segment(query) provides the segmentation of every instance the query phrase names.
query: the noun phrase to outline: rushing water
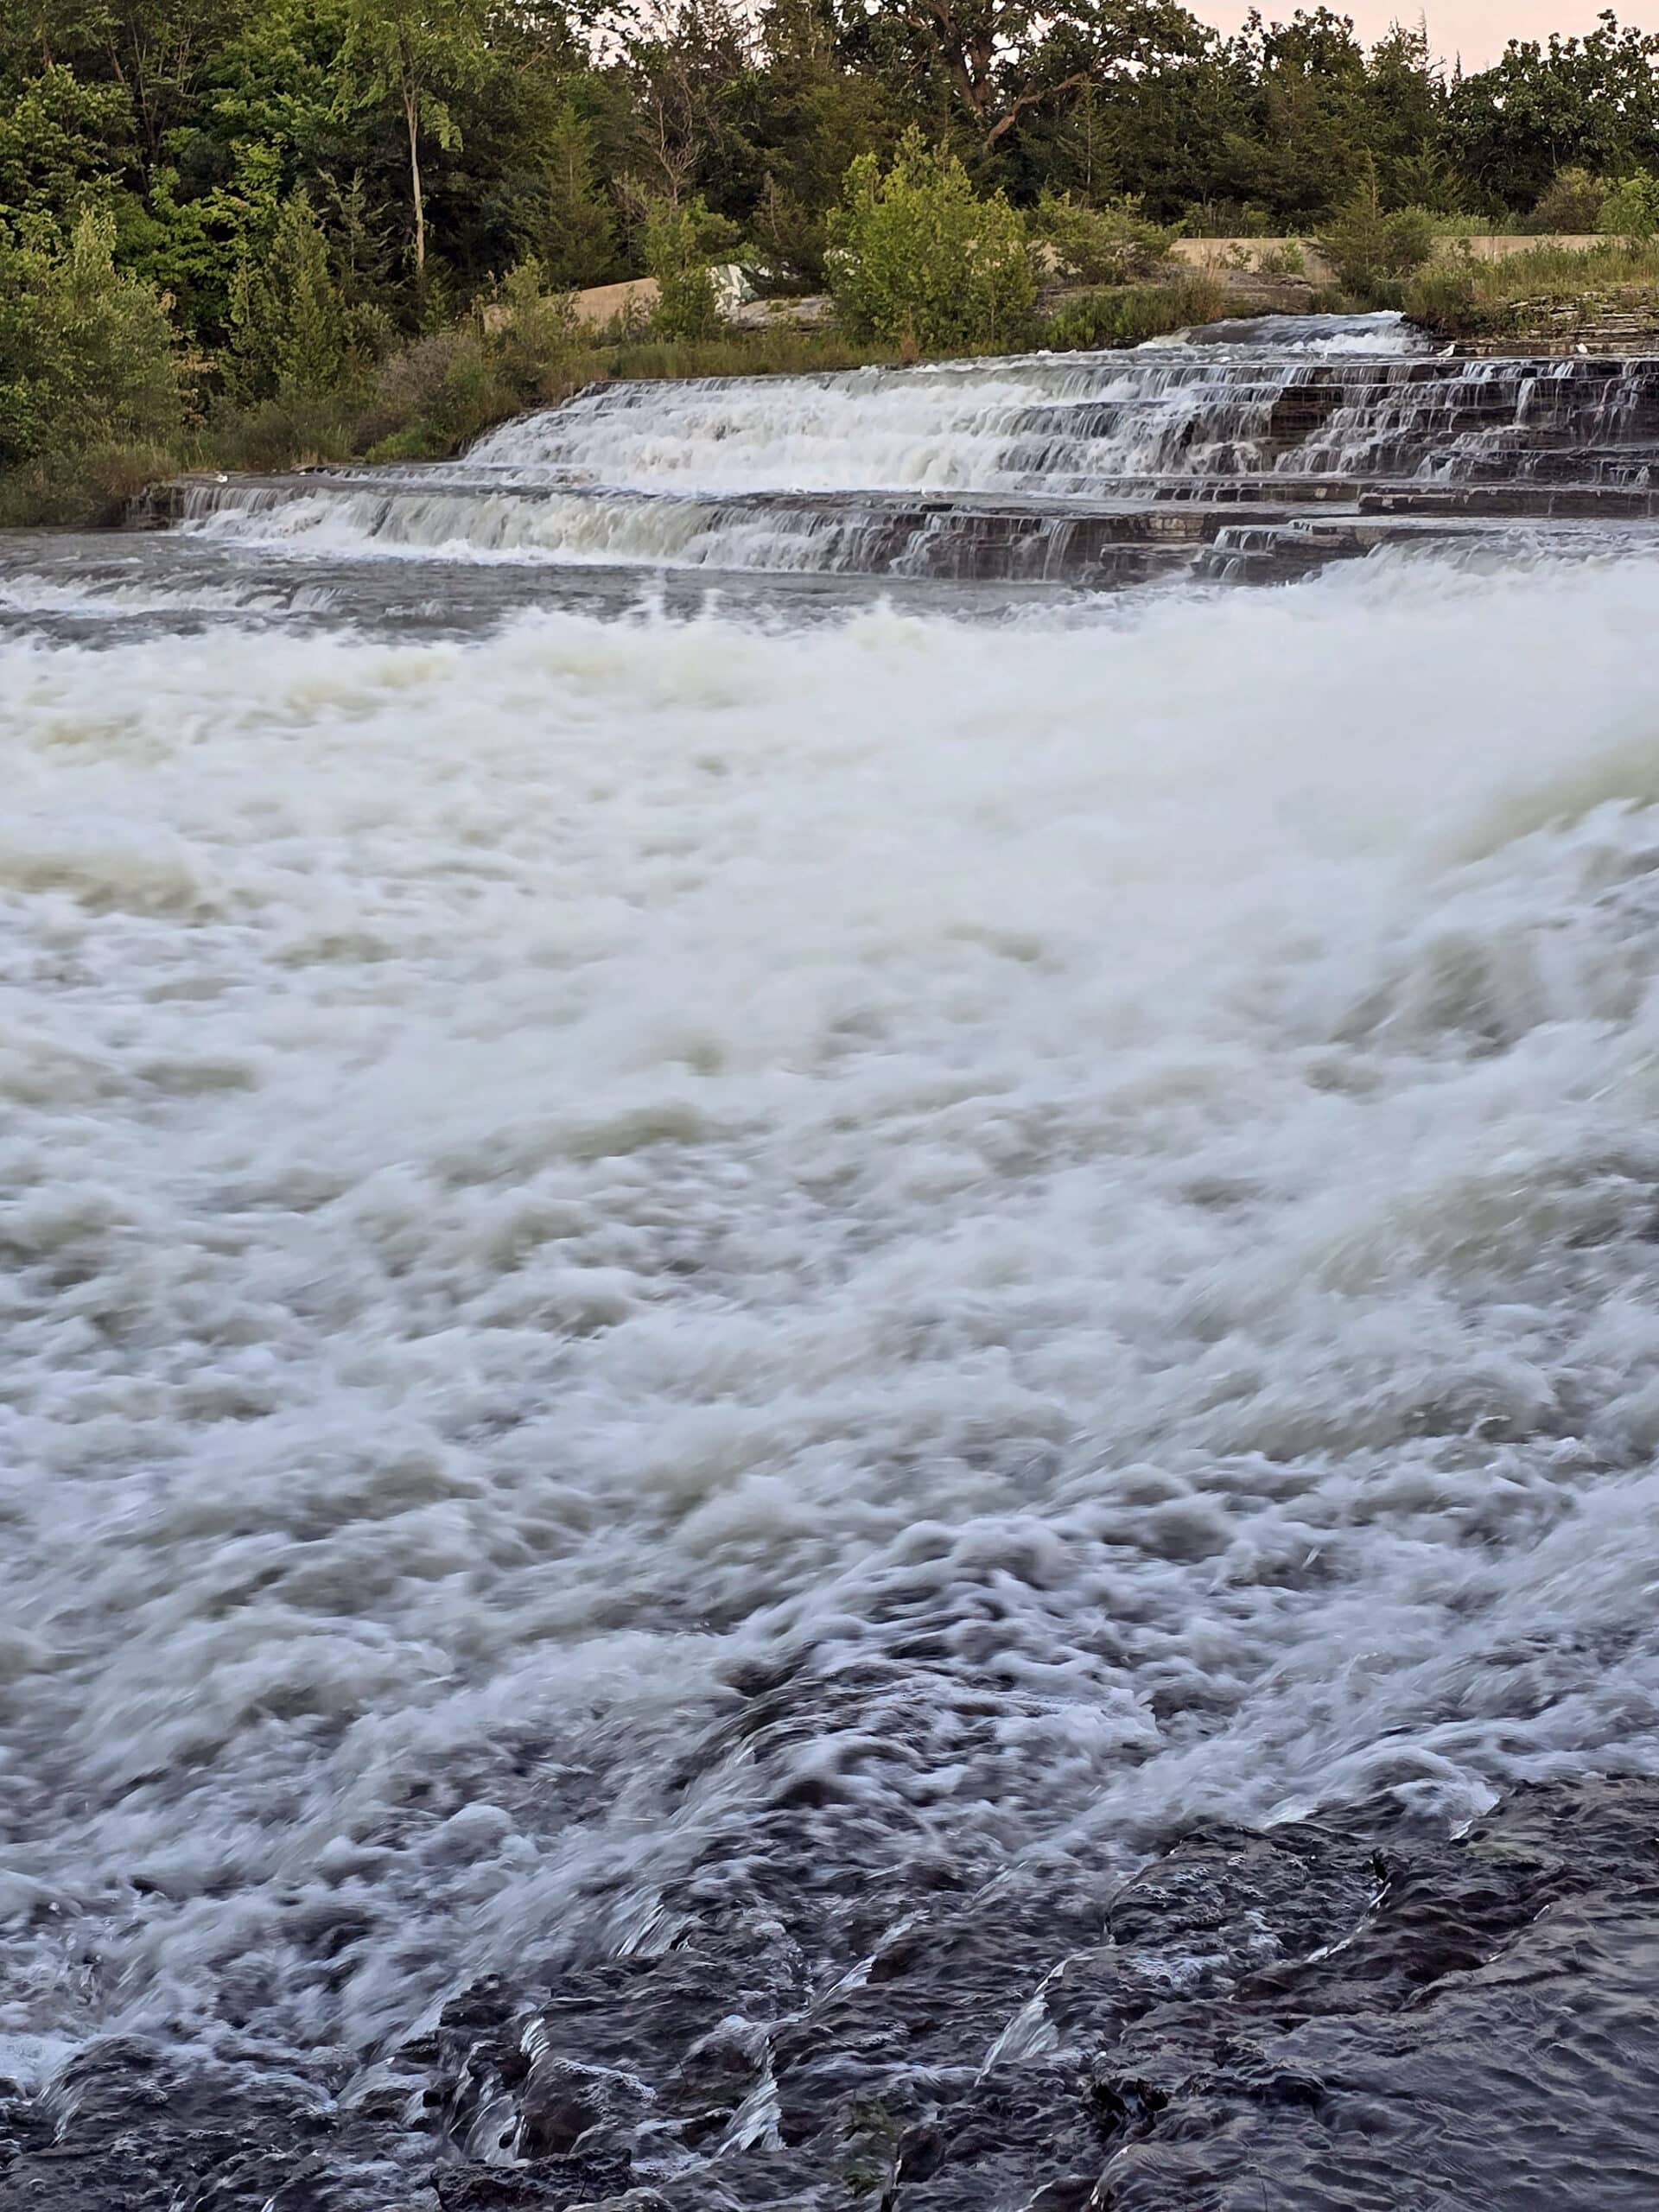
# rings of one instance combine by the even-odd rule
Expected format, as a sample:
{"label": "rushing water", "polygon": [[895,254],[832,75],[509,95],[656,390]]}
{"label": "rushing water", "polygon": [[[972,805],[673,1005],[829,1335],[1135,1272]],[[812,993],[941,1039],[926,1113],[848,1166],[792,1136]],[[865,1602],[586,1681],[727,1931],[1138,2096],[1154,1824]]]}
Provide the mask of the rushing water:
{"label": "rushing water", "polygon": [[[1276,1822],[1381,1799],[1455,1828],[1521,1782],[1659,1769],[1659,569],[1633,534],[1575,560],[1383,553],[1274,593],[1189,586],[1096,601],[950,588],[652,600],[613,569],[502,587],[430,546],[418,578],[364,541],[275,550],[234,506],[180,534],[16,546],[0,696],[8,804],[0,831],[0,1246],[5,1256],[0,1567],[0,2072],[38,2086],[112,2035],[236,2084],[344,2098],[385,2083],[423,2156],[501,2162],[533,2150],[493,2088],[422,2117],[417,2034],[486,1974],[524,2007],[577,1972],[713,1949],[714,1986],[681,2042],[726,2035],[718,2125],[638,2121],[645,2060],[610,2058],[639,2177],[690,2206],[694,2177],[779,2156],[783,2018],[755,2017],[742,1977],[764,1948],[792,2005],[859,1980],[893,1933],[982,1891],[1016,1929],[1088,1868],[1114,1885],[1195,1821]],[[524,459],[690,473],[709,389],[601,397],[500,435],[467,468]],[[1036,1933],[973,2067],[1051,2063],[1058,2031],[1034,1995],[1065,1947]],[[854,378],[804,444],[809,474],[879,485],[916,432],[888,405],[865,467]],[[1032,368],[944,376],[964,445]],[[408,2146],[311,2204],[419,2204]],[[896,2204],[1016,2208],[1043,2178],[1039,2160],[995,2193],[897,2196]],[[760,452],[715,441],[725,483],[787,467],[786,428]],[[808,2202],[797,2179],[697,2204]]]}

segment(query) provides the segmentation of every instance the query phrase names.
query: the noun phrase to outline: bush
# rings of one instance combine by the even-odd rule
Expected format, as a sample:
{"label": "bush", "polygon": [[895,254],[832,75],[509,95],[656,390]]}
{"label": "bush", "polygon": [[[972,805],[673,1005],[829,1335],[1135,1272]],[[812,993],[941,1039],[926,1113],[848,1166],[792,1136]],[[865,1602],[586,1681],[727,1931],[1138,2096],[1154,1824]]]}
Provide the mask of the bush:
{"label": "bush", "polygon": [[1084,350],[1130,346],[1217,319],[1226,309],[1224,296],[1217,285],[1199,276],[1172,283],[1098,291],[1066,302],[1048,321],[1042,333],[1042,344],[1054,351]]}
{"label": "bush", "polygon": [[660,296],[651,321],[656,335],[667,340],[701,340],[716,336],[726,323],[713,270],[715,257],[735,248],[737,233],[731,225],[710,213],[701,195],[683,204],[653,201],[646,213],[642,248],[647,273],[656,280]]}
{"label": "bush", "polygon": [[[383,362],[357,432],[371,459],[440,458],[518,410],[518,396],[493,360],[484,335],[475,328],[459,328],[418,340]],[[396,438],[399,450],[388,452],[385,442]]]}
{"label": "bush", "polygon": [[923,352],[988,349],[1019,341],[1029,330],[1037,291],[1033,257],[1023,222],[1002,194],[978,197],[960,161],[943,149],[930,148],[914,127],[905,133],[892,166],[883,173],[874,156],[860,156],[847,170],[842,201],[830,218],[827,274],[838,315],[850,331]]}
{"label": "bush", "polygon": [[1659,231],[1659,177],[1643,168],[1624,177],[1611,185],[1600,210],[1596,226],[1602,234],[1638,243],[1652,239]]}
{"label": "bush", "polygon": [[1117,284],[1154,275],[1167,258],[1173,233],[1142,219],[1141,198],[1128,195],[1093,207],[1045,190],[1039,201],[1033,225],[1037,236],[1050,245],[1057,274],[1084,284]]}
{"label": "bush", "polygon": [[581,342],[569,293],[550,293],[543,288],[543,270],[539,262],[526,257],[514,264],[480,315],[486,349],[499,372],[521,396],[521,404],[526,404],[560,385],[562,367]]}
{"label": "bush", "polygon": [[88,210],[79,219],[66,243],[46,232],[41,243],[22,246],[0,239],[0,465],[41,454],[74,454],[92,447],[164,442],[180,432],[182,418],[179,361],[166,302],[152,287],[115,269],[112,259],[113,226],[107,217]]}
{"label": "bush", "polygon": [[1404,312],[1414,321],[1440,335],[1452,337],[1472,335],[1485,327],[1490,319],[1481,305],[1474,273],[1466,261],[1432,264],[1415,273],[1406,284],[1402,302]]}
{"label": "bush", "polygon": [[299,463],[349,459],[355,450],[358,408],[349,395],[270,398],[244,408],[228,401],[214,407],[204,446],[213,465],[226,468],[267,473],[284,470]]}
{"label": "bush", "polygon": [[0,528],[35,526],[102,527],[118,523],[132,501],[155,483],[176,471],[177,455],[165,446],[118,443],[97,443],[73,454],[56,452],[41,454],[0,472]]}
{"label": "bush", "polygon": [[1306,260],[1300,243],[1294,239],[1287,239],[1280,245],[1260,254],[1254,263],[1254,273],[1267,278],[1300,277],[1306,274]]}
{"label": "bush", "polygon": [[1344,290],[1376,303],[1390,302],[1402,281],[1428,262],[1435,248],[1435,218],[1422,208],[1403,208],[1384,213],[1380,207],[1374,178],[1366,181],[1319,244]]}
{"label": "bush", "polygon": [[1518,226],[1524,232],[1542,234],[1585,235],[1599,230],[1608,186],[1581,165],[1562,168]]}

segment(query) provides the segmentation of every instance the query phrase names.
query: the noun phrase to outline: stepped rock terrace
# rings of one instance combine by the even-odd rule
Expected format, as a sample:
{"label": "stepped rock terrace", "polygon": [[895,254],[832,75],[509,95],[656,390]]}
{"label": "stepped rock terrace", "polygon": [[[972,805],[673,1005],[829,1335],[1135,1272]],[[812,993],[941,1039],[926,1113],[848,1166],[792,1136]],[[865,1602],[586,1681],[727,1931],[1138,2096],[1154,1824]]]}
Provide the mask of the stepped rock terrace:
{"label": "stepped rock terrace", "polygon": [[139,513],[223,543],[341,558],[378,555],[576,567],[1058,585],[1090,591],[1174,579],[1272,582],[1385,546],[1529,533],[1581,545],[1598,525],[1621,531],[1659,519],[1659,360],[1603,358],[1466,359],[1429,349],[1394,317],[1264,318],[1123,353],[1058,356],[805,378],[601,385],[557,409],[505,425],[450,465],[329,468],[265,480],[180,480]]}

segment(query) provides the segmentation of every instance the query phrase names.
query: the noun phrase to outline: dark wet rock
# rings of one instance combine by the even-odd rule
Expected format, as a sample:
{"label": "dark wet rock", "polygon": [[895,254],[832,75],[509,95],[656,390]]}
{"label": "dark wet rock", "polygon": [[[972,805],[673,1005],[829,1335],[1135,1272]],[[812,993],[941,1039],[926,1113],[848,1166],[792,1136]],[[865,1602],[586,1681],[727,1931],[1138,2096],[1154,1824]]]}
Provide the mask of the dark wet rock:
{"label": "dark wet rock", "polygon": [[0,2099],[0,2204],[35,2212],[1649,2212],[1659,2183],[1659,1783],[1626,1778],[1528,1789],[1461,1837],[1378,1807],[1256,1832],[1217,1827],[1185,1838],[1127,1881],[1086,1862],[1007,1872],[971,1897],[925,1890],[902,1911],[877,1880],[844,1924],[863,1932],[874,1898],[891,1916],[870,1950],[836,1949],[835,1910],[802,1861],[793,1897],[774,1864],[764,1898],[696,1916],[685,1898],[666,1897],[656,1948],[563,1969],[550,1988],[494,1978],[462,1992],[356,2101],[337,2101],[292,2058],[245,2041],[208,2065],[138,2039],[109,2039],[81,2051],[44,2095]]}

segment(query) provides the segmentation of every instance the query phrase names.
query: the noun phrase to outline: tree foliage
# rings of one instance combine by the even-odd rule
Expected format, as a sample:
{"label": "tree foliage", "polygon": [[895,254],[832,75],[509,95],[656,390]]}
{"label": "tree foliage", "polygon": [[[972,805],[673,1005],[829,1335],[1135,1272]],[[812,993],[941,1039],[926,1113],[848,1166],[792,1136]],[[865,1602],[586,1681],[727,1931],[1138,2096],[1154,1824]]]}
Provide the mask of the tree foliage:
{"label": "tree foliage", "polygon": [[[227,396],[294,392],[370,374],[386,347],[470,321],[530,262],[543,295],[656,272],[664,332],[702,332],[716,320],[706,270],[740,239],[762,289],[832,286],[850,323],[896,346],[1002,343],[1029,310],[1024,224],[1065,280],[1107,289],[1149,280],[1168,232],[1326,236],[1353,279],[1397,284],[1427,225],[1459,217],[1497,226],[1648,236],[1653,213],[1643,180],[1659,176],[1659,38],[1603,15],[1586,34],[1513,41],[1491,67],[1465,75],[1439,63],[1422,30],[1397,28],[1368,46],[1345,16],[1317,5],[1219,34],[1176,0],[663,0],[626,10],[593,0],[24,0],[0,12],[0,228],[7,239],[9,420],[22,422],[45,371],[18,368],[17,320],[48,329],[84,216],[95,215],[123,315],[171,315],[206,410]],[[1116,327],[1108,301],[1076,312]]]}
{"label": "tree foliage", "polygon": [[1363,297],[1376,297],[1388,282],[1406,277],[1429,262],[1436,239],[1433,218],[1423,208],[1383,209],[1374,173],[1370,173],[1319,242],[1342,286]]}
{"label": "tree foliage", "polygon": [[1639,169],[1617,180],[1607,193],[1597,217],[1597,227],[1604,233],[1635,241],[1647,241],[1659,232],[1659,177],[1646,169]]}
{"label": "tree foliage", "polygon": [[149,285],[116,269],[112,257],[114,227],[110,217],[88,208],[60,245],[0,242],[0,462],[13,463],[42,453],[71,452],[99,442],[162,441],[176,430],[181,416],[180,373],[174,334],[163,302]]}
{"label": "tree foliage", "polygon": [[873,154],[859,156],[849,169],[842,201],[830,219],[830,284],[839,313],[853,330],[928,352],[988,347],[1016,341],[1029,323],[1037,289],[1027,226],[1002,194],[977,195],[962,161],[943,148],[930,146],[912,127],[885,170]]}
{"label": "tree foliage", "polygon": [[724,319],[714,272],[715,257],[736,246],[736,232],[728,221],[712,213],[700,196],[681,204],[658,199],[650,203],[644,224],[644,254],[647,273],[656,280],[659,295],[653,323],[659,334],[671,340],[700,340],[715,335]]}

